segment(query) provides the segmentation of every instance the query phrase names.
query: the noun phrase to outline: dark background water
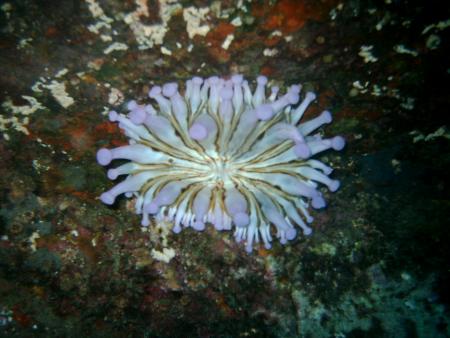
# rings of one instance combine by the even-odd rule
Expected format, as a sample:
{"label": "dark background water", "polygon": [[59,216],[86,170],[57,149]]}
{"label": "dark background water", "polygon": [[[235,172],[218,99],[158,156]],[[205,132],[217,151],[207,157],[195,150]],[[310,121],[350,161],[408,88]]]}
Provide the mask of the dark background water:
{"label": "dark background water", "polygon": [[[90,1],[5,1],[0,6],[0,96],[1,100],[0,133],[0,335],[10,337],[123,336],[151,337],[449,337],[449,178],[450,146],[449,115],[449,9],[446,1],[215,1]],[[182,82],[193,76],[243,74],[250,80],[262,73],[284,86],[299,82],[319,95],[310,117],[325,109],[331,109],[335,121],[324,129],[326,135],[343,134],[348,142],[345,152],[325,154],[320,158],[336,168],[334,176],[342,181],[342,189],[328,196],[329,208],[314,213],[313,236],[298,239],[286,247],[276,244],[271,251],[261,249],[249,256],[229,233],[183,231],[179,236],[154,227],[143,233],[129,203],[123,198],[113,207],[102,205],[96,196],[112,185],[94,159],[97,148],[122,144],[126,140],[102,112],[132,98],[144,99],[151,83]],[[186,16],[191,6],[206,13],[199,20],[201,35],[189,36],[193,19]],[[169,263],[160,260],[157,253],[176,253]],[[229,35],[234,37],[228,47],[224,43]]]}

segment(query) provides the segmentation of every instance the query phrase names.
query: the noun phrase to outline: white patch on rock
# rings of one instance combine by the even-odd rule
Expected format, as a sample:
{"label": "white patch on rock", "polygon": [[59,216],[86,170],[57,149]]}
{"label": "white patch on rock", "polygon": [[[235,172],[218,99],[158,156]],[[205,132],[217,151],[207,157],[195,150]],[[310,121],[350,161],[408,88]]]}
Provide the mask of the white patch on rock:
{"label": "white patch on rock", "polygon": [[29,116],[35,112],[40,109],[45,109],[45,107],[33,97],[24,95],[21,97],[29,103],[21,106],[15,106],[9,98],[2,104],[2,108],[6,111],[10,112],[10,116],[0,115],[0,130],[6,140],[9,140],[9,136],[7,133],[8,129],[12,128],[13,129],[23,133],[29,136],[29,132],[26,127],[29,122]]}
{"label": "white patch on rock", "polygon": [[[92,24],[87,27],[89,31],[95,34],[100,35],[100,31],[104,29],[104,30],[111,31],[111,24],[114,20],[106,15],[100,5],[94,0],[86,0],[90,12],[93,17],[99,21]],[[105,33],[101,36],[107,36]],[[103,42],[104,41],[102,37]]]}
{"label": "white patch on rock", "polygon": [[167,48],[163,46],[161,48],[161,53],[165,55],[170,55],[168,56],[172,55],[172,52]]}
{"label": "white patch on rock", "polygon": [[450,19],[446,19],[448,20],[438,22],[438,23],[427,26],[422,32],[422,34],[426,34],[430,31],[434,30],[437,31],[441,31],[449,27],[450,27]]}
{"label": "white patch on rock", "polygon": [[354,87],[358,92],[363,94],[366,93],[367,93],[368,89],[369,83],[367,80],[363,85],[359,80],[352,82],[353,89]]}
{"label": "white patch on rock", "polygon": [[108,97],[108,103],[111,105],[119,105],[123,103],[124,101],[124,95],[119,89],[115,88],[111,88],[111,90]]}
{"label": "white patch on rock", "polygon": [[282,36],[282,32],[278,30],[274,30],[276,31],[272,31],[269,35],[269,39],[270,38],[277,36],[281,36],[280,37]]}
{"label": "white patch on rock", "polygon": [[400,104],[401,107],[407,110],[412,110],[414,109],[415,99],[410,97],[405,97],[407,98],[403,98],[401,103]]}
{"label": "white patch on rock", "polygon": [[110,35],[102,34],[101,33],[100,38],[103,42],[108,42],[112,41],[112,37]]}
{"label": "white patch on rock", "polygon": [[24,38],[20,40],[19,41],[17,47],[18,50],[26,48],[30,46],[30,42],[34,41],[33,40],[32,38]]}
{"label": "white patch on rock", "polygon": [[160,261],[167,263],[169,263],[175,256],[175,250],[172,248],[163,248],[163,250],[161,251],[157,251],[159,250],[152,249],[151,254],[154,259]]}
{"label": "white patch on rock", "polygon": [[416,143],[420,141],[424,141],[427,142],[435,140],[437,138],[444,138],[450,140],[450,132],[447,131],[445,126],[442,126],[432,133],[425,135],[419,131],[418,130],[414,130],[408,134],[412,136],[414,136],[413,141],[413,143]]}
{"label": "white patch on rock", "polygon": [[372,54],[373,50],[373,46],[369,46],[363,45],[362,47],[361,45],[358,55],[364,59],[364,63],[373,63],[378,61],[378,58],[377,58]]}
{"label": "white patch on rock", "polygon": [[31,234],[32,235],[28,238],[29,244],[30,242],[30,247],[33,252],[37,250],[37,245],[36,240],[40,238],[40,236],[39,232],[36,231]]}
{"label": "white patch on rock", "polygon": [[433,50],[438,48],[441,42],[441,40],[439,36],[435,34],[432,34],[427,38],[426,43],[426,47],[429,49]]}
{"label": "white patch on rock", "polygon": [[63,69],[59,71],[55,74],[55,78],[60,78],[68,73],[68,69],[67,68],[63,68]]}
{"label": "white patch on rock", "polygon": [[263,55],[265,56],[272,57],[277,55],[278,54],[278,50],[275,48],[269,49],[271,48],[266,48],[265,50],[264,48]]}
{"label": "white patch on rock", "polygon": [[222,44],[221,47],[226,50],[228,49],[231,43],[234,39],[234,35],[232,34],[228,34],[226,38]]}
{"label": "white patch on rock", "polygon": [[418,56],[418,52],[417,52],[413,50],[409,49],[403,45],[397,45],[395,46],[394,47],[394,51],[400,54],[407,54],[411,55],[415,57]]}
{"label": "white patch on rock", "polygon": [[132,30],[138,44],[138,49],[143,50],[151,48],[155,45],[161,45],[168,30],[168,23],[176,11],[182,8],[180,4],[175,0],[159,0],[159,15],[162,23],[154,24],[145,24],[141,21],[140,17],[149,17],[150,9],[148,6],[147,0],[136,0],[135,2],[137,6],[136,10],[124,16],[124,21],[130,28]]}
{"label": "white patch on rock", "polygon": [[41,173],[49,170],[50,168],[50,166],[42,164],[38,159],[36,159],[32,161],[32,165],[34,169],[35,169],[38,174],[42,174]]}
{"label": "white patch on rock", "polygon": [[128,50],[128,46],[126,44],[117,42],[114,42],[114,43],[107,47],[103,52],[105,54],[109,54],[114,51]]}
{"label": "white patch on rock", "polygon": [[201,24],[207,19],[207,15],[210,10],[208,7],[202,8],[198,8],[191,6],[183,10],[183,17],[187,24],[186,29],[191,40],[195,35],[205,36],[209,32],[210,28],[208,24]]}
{"label": "white patch on rock", "polygon": [[238,27],[242,26],[242,20],[240,16],[238,16],[232,20],[231,23],[233,26]]}
{"label": "white patch on rock", "polygon": [[51,84],[43,85],[43,87],[44,87],[50,90],[50,91],[52,95],[55,99],[63,108],[67,108],[75,102],[73,98],[69,96],[69,95],[66,91],[66,87],[64,83],[62,82],[58,82],[54,80],[49,83]]}
{"label": "white patch on rock", "polygon": [[[32,87],[31,86],[32,91],[39,93],[43,92],[43,89],[48,89],[54,98],[63,108],[67,108],[72,105],[76,101],[71,97],[70,97],[66,90],[66,86],[64,82],[59,82],[54,79],[47,77],[40,77],[39,80],[34,83]],[[56,73],[53,77],[59,79],[66,75],[69,71],[66,67]]]}

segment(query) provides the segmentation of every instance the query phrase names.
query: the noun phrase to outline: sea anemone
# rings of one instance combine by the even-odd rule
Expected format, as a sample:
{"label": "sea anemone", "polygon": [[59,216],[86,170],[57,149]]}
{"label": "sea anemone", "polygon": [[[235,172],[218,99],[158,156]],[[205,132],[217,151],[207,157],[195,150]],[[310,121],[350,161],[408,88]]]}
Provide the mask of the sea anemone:
{"label": "sea anemone", "polygon": [[234,230],[234,237],[238,242],[245,241],[247,251],[252,252],[253,243],[262,241],[269,250],[274,235],[283,244],[296,237],[298,226],[306,236],[312,231],[308,224],[314,221],[307,209],[310,204],[315,209],[325,207],[326,203],[318,187],[320,182],[333,192],[339,188],[340,182],[329,178],[332,168],[310,157],[328,149],[341,150],[345,144],[343,137],[324,138],[319,134],[312,134],[316,129],[332,121],[330,111],[323,111],[317,118],[298,124],[306,109],[315,98],[315,94],[309,91],[298,106],[294,107],[300,100],[301,85],[291,85],[283,96],[278,96],[278,86],[271,86],[270,94],[266,96],[267,77],[259,76],[256,81],[256,89],[252,92],[248,83],[241,75],[234,75],[229,79],[222,79],[216,76],[205,79],[196,76],[186,82],[184,95],[180,94],[176,82],[152,87],[147,95],[157,103],[158,110],[151,104],[140,104],[131,100],[127,105],[128,115],[120,114],[115,111],[109,113],[110,121],[117,122],[129,139],[129,145],[111,149],[101,148],[97,154],[97,162],[105,167],[114,159],[125,159],[130,161],[108,171],[107,175],[112,181],[121,175],[128,175],[125,179],[100,196],[102,202],[111,206],[120,193],[135,198],[136,214],[142,214],[142,226],[149,226],[151,217],[173,223],[173,232],[178,233],[184,228],[190,227],[198,231],[204,230],[207,224],[211,224],[218,230]]}

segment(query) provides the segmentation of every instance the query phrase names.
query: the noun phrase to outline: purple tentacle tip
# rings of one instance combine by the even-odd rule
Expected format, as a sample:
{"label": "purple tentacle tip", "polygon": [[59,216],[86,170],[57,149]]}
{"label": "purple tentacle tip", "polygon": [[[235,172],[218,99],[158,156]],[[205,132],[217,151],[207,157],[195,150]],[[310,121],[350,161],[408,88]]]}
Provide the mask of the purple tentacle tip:
{"label": "purple tentacle tip", "polygon": [[332,147],[333,149],[338,151],[342,150],[345,146],[345,139],[341,136],[336,136],[331,140],[332,142]]}
{"label": "purple tentacle tip", "polygon": [[243,76],[240,74],[237,74],[233,75],[231,79],[233,83],[239,85],[237,84],[241,84],[243,80]]}
{"label": "purple tentacle tip", "polygon": [[340,186],[340,181],[338,180],[332,180],[329,185],[329,190],[332,192],[334,192],[338,190]]}
{"label": "purple tentacle tip", "polygon": [[189,134],[192,139],[200,141],[205,139],[208,135],[208,132],[205,126],[204,126],[200,123],[194,123],[189,130]]}
{"label": "purple tentacle tip", "polygon": [[327,124],[332,122],[332,116],[330,112],[328,111],[323,111],[320,117],[321,117],[324,123],[328,123]]}
{"label": "purple tentacle tip", "polygon": [[109,115],[109,120],[112,122],[116,122],[118,119],[118,113],[115,111],[113,110],[109,112],[108,117]]}
{"label": "purple tentacle tip", "polygon": [[159,95],[161,94],[162,90],[160,86],[156,86],[152,87],[148,94],[148,95],[150,98],[154,98]]}
{"label": "purple tentacle tip", "polygon": [[306,159],[310,157],[311,156],[311,152],[309,148],[306,143],[301,142],[299,142],[295,144],[294,148],[294,152],[298,157],[302,159]]}
{"label": "purple tentacle tip", "polygon": [[177,83],[168,83],[163,86],[162,91],[163,95],[169,98],[173,96],[177,91],[178,87]]}
{"label": "purple tentacle tip", "polygon": [[250,220],[249,215],[243,212],[239,212],[234,215],[233,220],[236,226],[239,227],[244,227],[248,225]]}
{"label": "purple tentacle tip", "polygon": [[129,119],[135,124],[138,125],[142,124],[145,120],[147,115],[145,109],[139,107],[134,109],[128,114]]}
{"label": "purple tentacle tip", "polygon": [[270,104],[263,104],[256,107],[256,115],[259,120],[261,120],[265,121],[271,119],[274,114],[273,108],[272,108]]}
{"label": "purple tentacle tip", "polygon": [[150,204],[146,205],[145,210],[147,213],[152,214],[156,214],[159,210],[159,205],[154,201],[153,200]]}
{"label": "purple tentacle tip", "polygon": [[289,228],[286,232],[286,238],[287,240],[291,240],[295,239],[296,235],[297,237],[297,232],[295,228]]}
{"label": "purple tentacle tip", "polygon": [[203,79],[200,77],[194,77],[192,80],[194,84],[199,85],[201,85],[203,83]]}
{"label": "purple tentacle tip", "polygon": [[303,230],[303,234],[306,236],[310,236],[308,235],[312,234],[312,229],[308,227],[307,229],[306,226]]}
{"label": "purple tentacle tip", "polygon": [[291,91],[286,94],[287,95],[287,99],[289,103],[289,104],[293,105],[298,103],[300,99],[299,93],[297,92]]}
{"label": "purple tentacle tip", "polygon": [[118,176],[119,175],[117,169],[109,169],[107,173],[108,178],[111,180],[115,180]]}
{"label": "purple tentacle tip", "polygon": [[197,231],[203,231],[205,229],[205,225],[204,222],[199,221],[195,221],[193,224],[193,228]]}
{"label": "purple tentacle tip", "polygon": [[263,85],[267,84],[268,80],[269,79],[265,76],[261,75],[257,77],[257,82],[259,85]]}
{"label": "purple tentacle tip", "polygon": [[318,209],[324,208],[326,205],[326,203],[323,197],[319,195],[317,195],[312,198],[311,204],[313,208]]}
{"label": "purple tentacle tip", "polygon": [[215,76],[211,76],[211,77],[207,79],[207,80],[210,85],[214,85],[218,83],[219,81],[219,77]]}
{"label": "purple tentacle tip", "polygon": [[138,107],[138,105],[136,101],[134,100],[132,100],[128,102],[127,105],[127,109],[131,111],[132,110]]}
{"label": "purple tentacle tip", "polygon": [[316,99],[316,94],[312,92],[307,92],[305,98],[306,99],[310,101],[312,101]]}
{"label": "purple tentacle tip", "polygon": [[100,165],[105,166],[109,164],[112,160],[112,153],[109,149],[103,148],[97,152],[96,158],[97,156],[97,161]]}
{"label": "purple tentacle tip", "polygon": [[302,86],[300,85],[292,85],[289,90],[290,91],[295,93],[298,94],[300,93]]}
{"label": "purple tentacle tip", "polygon": [[101,194],[100,199],[102,202],[108,205],[112,205],[114,203],[115,199],[114,195],[108,192],[105,192]]}

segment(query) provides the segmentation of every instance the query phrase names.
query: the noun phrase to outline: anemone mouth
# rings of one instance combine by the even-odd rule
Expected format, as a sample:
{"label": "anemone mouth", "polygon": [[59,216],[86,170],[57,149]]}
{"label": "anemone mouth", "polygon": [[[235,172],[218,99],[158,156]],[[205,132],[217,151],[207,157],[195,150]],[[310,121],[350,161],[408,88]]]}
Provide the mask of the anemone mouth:
{"label": "anemone mouth", "polygon": [[246,241],[246,251],[251,251],[255,242],[263,242],[266,249],[271,247],[272,237],[277,237],[283,245],[297,237],[299,227],[306,236],[313,230],[305,224],[313,222],[308,210],[309,205],[316,209],[325,207],[326,203],[318,188],[320,183],[331,191],[339,189],[339,181],[330,179],[331,168],[311,157],[327,149],[341,150],[346,142],[340,135],[327,140],[312,132],[331,121],[331,115],[327,110],[316,118],[299,124],[306,110],[316,96],[309,91],[300,102],[301,85],[292,85],[282,97],[277,86],[272,87],[268,98],[266,95],[268,80],[265,76],[258,76],[254,92],[242,75],[234,75],[228,80],[212,77],[206,80],[196,77],[186,82],[186,88],[183,96],[178,90],[178,84],[172,83],[153,87],[149,92],[149,96],[157,105],[157,110],[151,104],[141,105],[134,101],[128,103],[128,115],[112,111],[109,115],[110,120],[118,123],[130,140],[129,145],[111,149],[99,149],[96,161],[105,166],[116,159],[125,159],[131,161],[108,171],[108,176],[111,180],[123,175],[127,178],[100,196],[104,204],[113,204],[118,195],[136,196],[136,212],[143,215],[142,225],[149,225],[149,217],[172,222],[175,234],[188,227],[201,232],[209,223],[219,230],[233,230],[236,241]]}

